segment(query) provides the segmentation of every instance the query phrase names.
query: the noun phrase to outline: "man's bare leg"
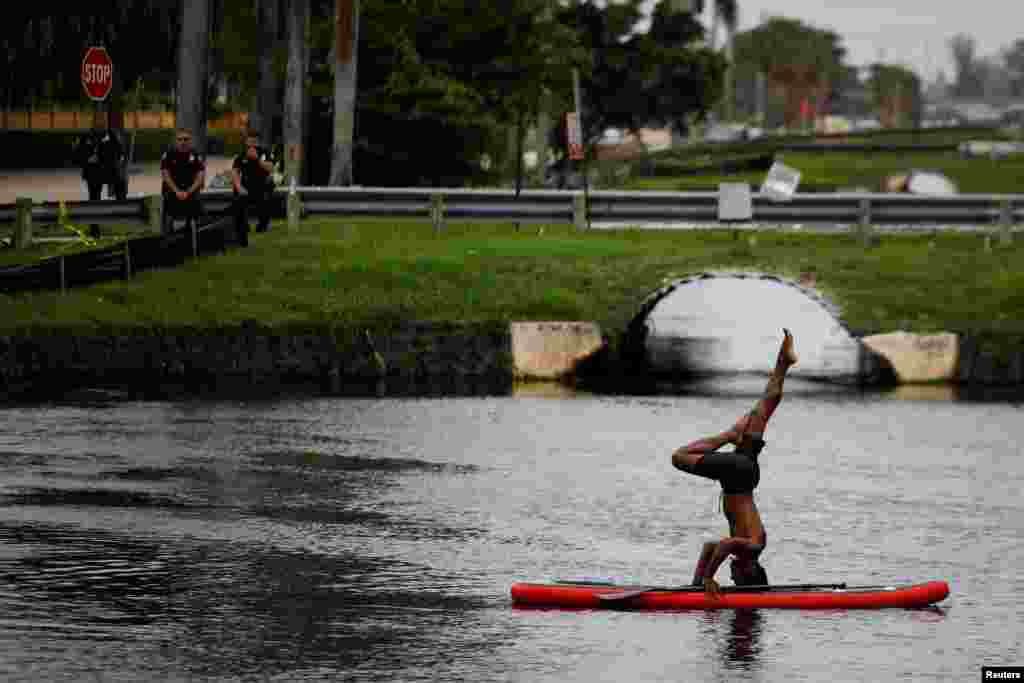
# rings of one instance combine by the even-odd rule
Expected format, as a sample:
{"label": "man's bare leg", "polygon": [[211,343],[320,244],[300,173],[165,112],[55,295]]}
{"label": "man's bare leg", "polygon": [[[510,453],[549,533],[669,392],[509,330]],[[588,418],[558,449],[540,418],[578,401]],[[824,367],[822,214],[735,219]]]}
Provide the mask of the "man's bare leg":
{"label": "man's bare leg", "polygon": [[678,469],[686,471],[698,464],[706,452],[715,451],[727,443],[738,443],[739,436],[745,433],[757,435],[762,438],[769,419],[781,401],[783,381],[788,368],[797,363],[797,357],[793,349],[793,339],[789,331],[784,329],[785,337],[779,352],[776,365],[766,387],[764,395],[752,411],[738,420],[730,430],[714,436],[705,437],[692,442],[676,450],[672,457],[673,465]]}
{"label": "man's bare leg", "polygon": [[798,358],[793,349],[793,338],[790,332],[784,328],[784,339],[778,354],[776,364],[769,379],[762,397],[752,411],[736,422],[734,429],[740,432],[758,435],[762,438],[769,420],[781,401],[783,385],[786,373],[790,367],[798,363]]}

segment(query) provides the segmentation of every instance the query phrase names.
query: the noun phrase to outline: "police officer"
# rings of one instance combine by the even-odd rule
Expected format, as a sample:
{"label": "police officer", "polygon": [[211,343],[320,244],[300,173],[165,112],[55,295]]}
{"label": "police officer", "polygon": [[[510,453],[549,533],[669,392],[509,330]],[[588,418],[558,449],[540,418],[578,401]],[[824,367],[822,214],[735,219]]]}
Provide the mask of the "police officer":
{"label": "police officer", "polygon": [[113,196],[119,199],[125,199],[127,195],[127,184],[124,180],[125,154],[116,133],[97,124],[90,132],[79,138],[76,144],[76,155],[82,168],[82,176],[88,187],[89,201],[97,201],[101,199],[104,185],[108,187],[108,196]]}
{"label": "police officer", "polygon": [[243,245],[247,244],[249,212],[254,210],[259,220],[257,232],[266,232],[269,226],[271,207],[274,185],[272,176],[273,168],[273,157],[271,151],[261,146],[258,135],[253,131],[248,131],[246,139],[244,152],[235,158],[232,168],[232,180],[235,198],[236,222],[236,230]]}
{"label": "police officer", "polygon": [[186,218],[186,227],[197,222],[201,211],[199,195],[205,181],[205,161],[192,148],[192,130],[182,128],[176,131],[176,144],[162,155],[161,161],[162,189],[164,208],[163,232],[168,232],[173,218]]}

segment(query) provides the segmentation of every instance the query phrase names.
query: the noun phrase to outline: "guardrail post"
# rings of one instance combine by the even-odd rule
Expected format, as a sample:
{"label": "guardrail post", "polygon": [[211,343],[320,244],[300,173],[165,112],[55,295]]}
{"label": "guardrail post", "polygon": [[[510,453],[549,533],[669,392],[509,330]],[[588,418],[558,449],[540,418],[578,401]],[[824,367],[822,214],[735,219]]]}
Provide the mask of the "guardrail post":
{"label": "guardrail post", "polygon": [[33,240],[32,229],[32,205],[33,203],[31,198],[16,198],[16,224],[12,244],[15,249],[24,249],[31,246]]}
{"label": "guardrail post", "polygon": [[130,241],[126,240],[124,244],[124,276],[126,280],[131,278],[131,264],[130,245]]}
{"label": "guardrail post", "polygon": [[1012,228],[1013,224],[1013,207],[1012,200],[1007,199],[1001,203],[1000,212],[1000,241],[1003,246],[1010,246],[1013,242]]}
{"label": "guardrail post", "polygon": [[66,258],[62,255],[58,257],[59,283],[61,293],[64,293],[66,289],[66,280],[65,259]]}
{"label": "guardrail post", "polygon": [[148,221],[149,228],[154,232],[162,232],[163,228],[163,224],[162,220],[163,214],[163,197],[160,192],[155,195],[149,196],[144,199],[143,205],[145,217]]}
{"label": "guardrail post", "polygon": [[444,214],[445,210],[444,199],[444,195],[439,193],[431,194],[431,201],[430,214],[434,230],[436,234],[440,234],[444,227]]}
{"label": "guardrail post", "polygon": [[871,207],[870,199],[866,198],[862,198],[859,202],[860,221],[858,227],[859,237],[864,247],[869,248],[875,245],[878,242],[873,234]]}
{"label": "guardrail post", "polygon": [[294,184],[291,184],[287,198],[287,226],[289,232],[294,232],[298,230],[299,224],[303,211],[301,196],[296,190]]}
{"label": "guardrail post", "polygon": [[577,194],[573,196],[573,222],[577,230],[585,230],[587,227],[586,204],[586,197],[582,194]]}

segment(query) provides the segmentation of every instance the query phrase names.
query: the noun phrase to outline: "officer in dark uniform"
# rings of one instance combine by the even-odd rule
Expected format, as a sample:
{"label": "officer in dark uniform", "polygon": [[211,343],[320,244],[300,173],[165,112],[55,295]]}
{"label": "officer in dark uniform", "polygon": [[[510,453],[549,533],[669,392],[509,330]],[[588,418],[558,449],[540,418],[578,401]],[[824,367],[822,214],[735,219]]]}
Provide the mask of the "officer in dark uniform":
{"label": "officer in dark uniform", "polygon": [[192,132],[187,129],[179,129],[176,133],[176,145],[164,153],[161,159],[162,190],[164,205],[164,217],[162,231],[168,233],[173,218],[186,218],[186,228],[198,221],[201,211],[199,196],[205,181],[205,161],[192,149]]}
{"label": "officer in dark uniform", "polygon": [[116,133],[97,124],[90,132],[79,138],[76,144],[76,156],[79,164],[82,168],[82,176],[88,187],[89,201],[97,201],[101,199],[104,185],[108,187],[108,195],[124,200],[127,195],[127,184],[124,178],[125,160],[124,150]]}
{"label": "officer in dark uniform", "polygon": [[259,220],[257,232],[268,231],[274,186],[272,175],[273,169],[273,157],[270,150],[259,145],[258,135],[253,131],[248,132],[245,143],[245,151],[235,158],[232,169],[232,180],[235,198],[236,230],[243,245],[247,244],[248,227],[249,212],[254,210]]}
{"label": "officer in dark uniform", "polygon": [[119,200],[125,200],[127,196],[127,161],[125,149],[116,131],[107,128],[100,143],[100,161],[106,175],[106,183],[108,187],[108,196],[112,195]]}

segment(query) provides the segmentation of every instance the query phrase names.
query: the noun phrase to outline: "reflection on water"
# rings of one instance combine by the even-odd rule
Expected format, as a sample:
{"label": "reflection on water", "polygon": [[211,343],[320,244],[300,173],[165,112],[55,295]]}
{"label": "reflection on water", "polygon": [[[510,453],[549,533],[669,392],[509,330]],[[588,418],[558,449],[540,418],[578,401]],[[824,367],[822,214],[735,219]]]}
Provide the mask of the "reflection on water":
{"label": "reflection on water", "polygon": [[924,670],[937,680],[964,680],[983,660],[1019,661],[1022,619],[1019,608],[1024,463],[1017,455],[1024,431],[1017,404],[930,400],[926,394],[787,392],[764,454],[757,503],[774,540],[765,561],[779,583],[947,579],[953,596],[938,610],[811,614],[788,610],[667,613],[512,610],[507,591],[514,580],[598,575],[661,585],[687,581],[702,542],[725,533],[714,484],[673,471],[668,455],[680,444],[729,425],[759,391],[741,385],[714,396],[664,392],[607,395],[558,385],[521,385],[510,395],[292,400],[71,403],[10,407],[0,417],[0,680],[398,680],[663,681],[694,680],[913,680]]}
{"label": "reflection on water", "polygon": [[723,661],[734,663],[742,663],[748,667],[756,663],[761,653],[760,639],[761,633],[762,613],[758,610],[734,610],[728,616],[729,621],[728,636],[722,640],[724,644],[721,654]]}
{"label": "reflection on water", "polygon": [[760,660],[762,648],[761,639],[763,616],[760,610],[739,609],[735,610],[710,611],[703,617],[701,627],[701,640],[712,645],[716,656],[725,670],[742,670],[748,672],[757,671],[760,667]]}

